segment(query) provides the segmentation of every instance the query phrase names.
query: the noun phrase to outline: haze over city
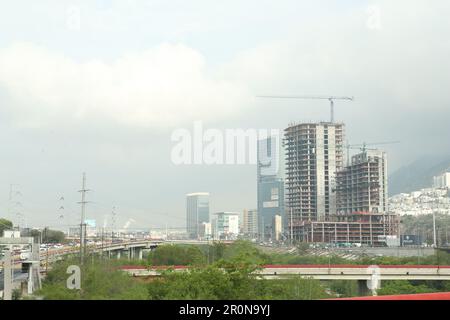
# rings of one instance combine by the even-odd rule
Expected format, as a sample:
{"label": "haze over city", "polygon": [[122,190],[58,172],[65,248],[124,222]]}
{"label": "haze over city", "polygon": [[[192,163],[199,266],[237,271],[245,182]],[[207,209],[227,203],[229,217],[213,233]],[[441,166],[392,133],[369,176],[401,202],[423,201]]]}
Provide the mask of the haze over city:
{"label": "haze over city", "polygon": [[254,97],[263,94],[324,94],[355,96],[355,102],[336,102],[335,119],[346,123],[346,139],[351,143],[397,140],[402,143],[383,146],[388,154],[388,169],[390,173],[422,156],[448,154],[450,130],[450,100],[444,88],[450,80],[449,41],[450,26],[444,13],[450,9],[448,1],[433,1],[433,8],[423,1],[285,1],[282,6],[272,1],[228,1],[221,3],[206,1],[104,1],[16,1],[3,4],[0,19],[4,32],[0,40],[0,138],[4,147],[0,163],[0,209],[8,219],[9,205],[10,184],[20,193],[13,196],[28,225],[59,227],[60,206],[72,225],[79,222],[81,174],[87,172],[88,201],[87,216],[102,225],[116,206],[118,225],[124,225],[131,217],[135,222],[129,227],[185,226],[185,195],[191,192],[210,191],[211,212],[251,209],[256,207],[256,165],[176,165],[171,162],[172,132],[180,128],[192,130],[194,121],[201,120],[205,128],[268,128],[285,129],[290,122],[329,120],[328,101],[298,100],[261,100]]}

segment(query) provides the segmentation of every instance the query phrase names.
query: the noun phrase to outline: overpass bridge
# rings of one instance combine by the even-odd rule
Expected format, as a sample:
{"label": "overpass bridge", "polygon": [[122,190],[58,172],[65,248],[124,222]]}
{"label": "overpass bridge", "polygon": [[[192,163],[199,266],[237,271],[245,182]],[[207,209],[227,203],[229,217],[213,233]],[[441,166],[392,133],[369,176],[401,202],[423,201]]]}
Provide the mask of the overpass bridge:
{"label": "overpass bridge", "polygon": [[[354,280],[358,281],[361,294],[364,294],[371,290],[374,295],[382,280],[450,280],[450,266],[414,265],[385,265],[379,266],[357,265],[265,265],[262,269],[257,271],[257,274],[267,279],[279,279],[288,278],[294,275],[321,280]],[[130,259],[137,258],[142,259],[144,250],[151,250],[162,244],[208,244],[212,241],[186,240],[165,240],[148,239],[141,240],[107,243],[89,246],[89,251],[98,254],[106,254],[111,258],[121,258],[122,253]],[[79,254],[79,247],[73,247],[65,247],[58,249],[52,249],[40,253],[39,261],[45,264],[49,264],[59,259],[68,254]],[[151,269],[147,268],[133,266],[129,267],[125,266],[122,269],[132,275],[138,277],[155,277],[160,276],[162,270],[170,267],[160,267]],[[184,271],[189,268],[186,266],[174,266],[173,268],[178,271]],[[234,241],[223,241],[225,244],[231,243]],[[17,259],[15,263],[20,263]]]}
{"label": "overpass bridge", "polygon": [[[376,291],[381,285],[381,281],[390,280],[450,280],[450,266],[422,265],[382,265],[378,266],[374,265],[264,265],[261,270],[258,270],[254,273],[266,279],[288,279],[289,277],[296,276],[321,280],[354,280],[358,281],[359,290],[361,295],[366,295],[370,290],[374,296]],[[190,268],[186,266],[176,266],[172,267],[166,266],[161,267],[145,268],[141,266],[125,266],[120,268],[134,277],[157,277],[161,275],[161,271],[172,268],[177,272],[183,272]]]}
{"label": "overpass bridge", "polygon": [[[102,245],[98,245],[91,248],[93,253],[106,253],[110,257],[115,256],[120,259],[123,252],[128,258],[132,259],[137,258],[142,259],[142,254],[144,250],[151,250],[162,244],[190,244],[194,245],[205,244],[209,244],[213,241],[201,240],[139,240],[135,241],[124,242],[114,243],[110,243]],[[223,243],[228,244],[234,241],[220,241]]]}
{"label": "overpass bridge", "polygon": [[[87,246],[89,252],[96,254],[106,254],[110,258],[117,258],[119,259],[125,256],[130,259],[142,259],[144,250],[153,250],[158,246],[164,244],[191,244],[195,245],[204,244],[211,244],[211,241],[195,240],[163,240],[149,239],[147,240],[141,240],[117,242],[110,242]],[[65,247],[58,249],[51,249],[48,251],[41,252],[40,257],[41,263],[45,265],[48,261],[49,264],[61,258],[62,256],[70,254],[79,254],[80,249],[79,245],[72,247]],[[232,243],[234,241],[221,241],[221,243],[228,244]]]}
{"label": "overpass bridge", "polygon": [[[263,268],[255,273],[266,278],[280,279],[295,275],[322,280],[371,280],[376,272],[380,280],[450,280],[450,266],[420,265],[383,265],[379,266],[359,265],[264,265]],[[173,269],[176,271],[185,271],[190,268],[187,266],[166,266],[147,268],[140,266],[124,266],[120,268],[134,276],[159,276],[162,270]]]}

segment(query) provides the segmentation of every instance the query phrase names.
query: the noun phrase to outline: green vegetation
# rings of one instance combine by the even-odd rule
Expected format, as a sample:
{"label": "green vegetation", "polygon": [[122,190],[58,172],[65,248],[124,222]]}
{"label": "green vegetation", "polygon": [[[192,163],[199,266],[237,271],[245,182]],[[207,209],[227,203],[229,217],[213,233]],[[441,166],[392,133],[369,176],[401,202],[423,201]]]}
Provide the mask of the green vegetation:
{"label": "green vegetation", "polygon": [[239,241],[231,246],[226,247],[221,244],[215,244],[207,247],[164,245],[149,254],[147,264],[152,265],[192,265],[187,272],[178,272],[170,269],[163,272],[162,276],[147,283],[132,277],[116,268],[121,264],[130,264],[130,261],[104,260],[92,256],[87,259],[82,269],[82,289],[73,291],[66,288],[66,281],[68,276],[65,271],[70,264],[78,264],[78,260],[72,259],[55,263],[44,282],[43,287],[37,294],[45,299],[61,299],[65,300],[78,299],[155,299],[261,299],[317,299],[329,297],[324,286],[317,280],[300,278],[295,276],[289,279],[277,280],[260,279],[255,273],[263,263],[269,262],[269,256],[263,253],[248,242]]}
{"label": "green vegetation", "polygon": [[103,300],[107,299],[114,300],[138,300],[147,298],[147,290],[142,284],[138,283],[126,274],[120,271],[114,266],[110,264],[105,260],[97,260],[93,263],[88,262],[81,268],[81,290],[70,290],[66,288],[66,283],[68,276],[66,272],[68,266],[74,264],[79,264],[79,260],[71,259],[64,261],[58,262],[54,264],[52,269],[43,283],[43,288],[36,294],[50,300]]}
{"label": "green vegetation", "polygon": [[34,229],[27,232],[23,232],[20,236],[27,237],[32,237],[34,238],[36,242],[47,243],[63,243],[65,239],[65,235],[63,231],[52,230],[48,228],[44,228],[42,231]]}
{"label": "green vegetation", "polygon": [[[108,260],[92,256],[88,258],[82,272],[82,291],[72,291],[65,288],[68,275],[64,272],[69,264],[78,264],[78,260],[58,262],[49,273],[40,294],[46,299],[216,299],[317,299],[340,296],[349,297],[358,295],[357,281],[321,281],[294,276],[286,279],[261,279],[254,273],[265,264],[362,264],[366,265],[377,264],[450,264],[450,255],[442,250],[435,256],[417,258],[375,257],[376,258],[364,257],[358,260],[348,260],[335,256],[326,257],[308,255],[305,249],[299,254],[281,254],[265,253],[253,244],[245,241],[237,241],[230,245],[219,243],[198,246],[190,245],[162,245],[148,254],[146,260]],[[384,281],[378,295],[393,294],[450,291],[450,283],[443,281]],[[149,281],[132,277],[118,269],[119,266],[130,265],[161,266],[189,265],[190,269],[184,272],[178,272],[169,268],[160,278],[154,278]]]}
{"label": "green vegetation", "polygon": [[148,255],[148,259],[149,265],[192,265],[205,263],[205,257],[201,250],[198,246],[186,245],[161,245],[158,249],[153,251]]}
{"label": "green vegetation", "polygon": [[393,281],[384,281],[381,287],[377,292],[378,295],[389,295],[406,294],[427,293],[436,291],[436,289],[430,287],[424,284],[417,283],[413,284],[414,282],[410,281],[398,280]]}
{"label": "green vegetation", "polygon": [[353,297],[358,296],[358,286],[357,281],[351,280],[331,280],[333,281],[329,281],[329,287],[331,291],[335,293],[340,297]]}
{"label": "green vegetation", "polygon": [[4,230],[9,230],[13,228],[13,223],[10,221],[6,219],[2,218],[0,218],[0,237],[4,235],[3,234]]}
{"label": "green vegetation", "polygon": [[[402,226],[403,234],[414,234],[422,236],[422,241],[430,245],[433,243],[433,219],[432,214],[427,214],[425,215],[414,216],[410,215],[402,216],[401,221]],[[450,216],[446,214],[437,213],[435,216],[436,220],[437,241],[439,245],[445,245],[450,243],[448,238],[449,234]]]}
{"label": "green vegetation", "polygon": [[294,277],[284,280],[275,280],[259,279],[253,272],[259,267],[242,262],[222,262],[199,268],[197,267],[185,272],[168,271],[164,273],[163,277],[151,282],[148,286],[150,299],[166,300],[175,299],[207,299],[211,300],[252,299],[256,300],[269,299],[298,299],[302,300],[313,299],[317,299],[329,297],[324,288],[319,281],[311,279],[304,279],[300,277]]}

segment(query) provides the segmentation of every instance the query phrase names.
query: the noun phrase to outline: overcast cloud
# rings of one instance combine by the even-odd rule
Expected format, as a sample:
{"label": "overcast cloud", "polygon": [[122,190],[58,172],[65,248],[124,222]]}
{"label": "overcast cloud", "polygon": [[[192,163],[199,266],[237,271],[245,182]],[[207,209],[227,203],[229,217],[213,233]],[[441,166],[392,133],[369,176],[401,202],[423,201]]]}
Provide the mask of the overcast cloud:
{"label": "overcast cloud", "polygon": [[[291,121],[329,120],[328,103],[321,101],[255,100],[257,94],[326,94],[355,96],[355,102],[336,102],[336,119],[346,123],[348,140],[353,143],[400,140],[402,144],[386,146],[391,172],[425,154],[448,154],[450,146],[450,99],[447,88],[450,81],[450,25],[448,18],[450,3],[444,0],[429,2],[417,0],[343,1],[238,1],[215,2],[203,0],[183,1],[48,1],[16,1],[3,4],[0,14],[0,27],[5,31],[0,38],[0,133],[3,155],[0,159],[0,214],[15,218],[13,213],[20,211],[28,223],[42,225],[75,224],[79,218],[78,193],[82,172],[86,170],[90,189],[88,215],[101,223],[116,205],[120,225],[132,217],[135,221],[129,227],[184,226],[185,193],[200,191],[210,191],[212,211],[239,211],[256,206],[256,168],[252,166],[174,166],[170,160],[172,130],[178,128],[192,129],[193,121],[202,120],[206,128],[285,128]],[[16,184],[21,193],[13,198],[20,204],[10,210],[9,184]],[[62,201],[67,222],[58,221]]]}

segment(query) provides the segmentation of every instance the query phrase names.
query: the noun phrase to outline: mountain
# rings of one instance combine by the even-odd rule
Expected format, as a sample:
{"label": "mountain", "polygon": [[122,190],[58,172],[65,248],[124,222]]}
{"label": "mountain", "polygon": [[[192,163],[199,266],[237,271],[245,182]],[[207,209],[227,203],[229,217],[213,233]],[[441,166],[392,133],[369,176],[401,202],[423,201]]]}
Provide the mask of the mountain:
{"label": "mountain", "polygon": [[412,163],[397,170],[389,176],[389,194],[390,196],[401,193],[407,193],[429,187],[431,187],[433,183],[433,177],[442,173],[450,168],[450,155],[444,156],[425,156],[418,159]]}

